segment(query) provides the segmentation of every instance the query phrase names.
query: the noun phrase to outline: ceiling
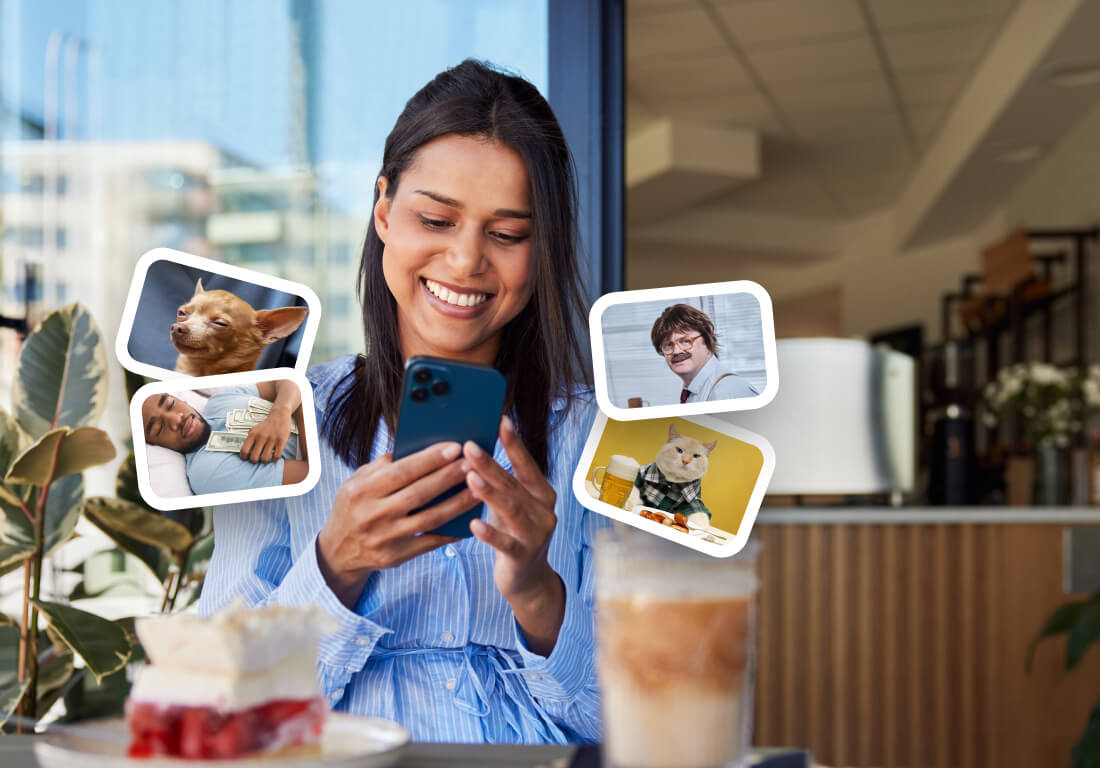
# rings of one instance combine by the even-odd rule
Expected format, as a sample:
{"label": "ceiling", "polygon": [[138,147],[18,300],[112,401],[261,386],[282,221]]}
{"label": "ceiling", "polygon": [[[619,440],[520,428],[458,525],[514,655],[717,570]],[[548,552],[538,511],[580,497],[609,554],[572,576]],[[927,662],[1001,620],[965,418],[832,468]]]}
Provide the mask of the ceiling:
{"label": "ceiling", "polygon": [[739,189],[723,201],[740,207],[815,216],[852,216],[891,203],[1016,0],[630,0],[627,4],[627,57],[628,131],[659,116],[758,129],[764,135],[764,177],[760,182]]}

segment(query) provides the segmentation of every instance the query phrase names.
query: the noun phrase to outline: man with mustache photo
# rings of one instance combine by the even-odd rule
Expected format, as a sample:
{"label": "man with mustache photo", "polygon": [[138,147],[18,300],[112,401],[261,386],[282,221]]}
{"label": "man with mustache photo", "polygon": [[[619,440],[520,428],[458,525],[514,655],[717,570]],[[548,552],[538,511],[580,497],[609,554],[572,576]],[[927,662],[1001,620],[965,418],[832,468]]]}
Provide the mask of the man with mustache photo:
{"label": "man with mustache photo", "polygon": [[[142,404],[142,420],[147,444],[165,447],[185,455],[187,480],[193,492],[198,495],[297,483],[308,475],[308,461],[297,458],[300,436],[304,435],[300,393],[296,384],[288,379],[230,388],[216,393],[209,398],[201,413],[173,393],[151,394]],[[230,410],[247,411],[250,401],[265,400],[271,403],[269,413],[251,428],[239,451],[210,450],[207,444],[212,432],[226,430]],[[305,445],[302,439],[301,454],[305,457]]]}
{"label": "man with mustache photo", "polygon": [[676,304],[666,308],[652,325],[651,338],[654,349],[663,356],[670,370],[681,379],[680,404],[757,396],[759,392],[748,380],[727,369],[718,358],[719,346],[713,322],[707,314],[687,304]]}

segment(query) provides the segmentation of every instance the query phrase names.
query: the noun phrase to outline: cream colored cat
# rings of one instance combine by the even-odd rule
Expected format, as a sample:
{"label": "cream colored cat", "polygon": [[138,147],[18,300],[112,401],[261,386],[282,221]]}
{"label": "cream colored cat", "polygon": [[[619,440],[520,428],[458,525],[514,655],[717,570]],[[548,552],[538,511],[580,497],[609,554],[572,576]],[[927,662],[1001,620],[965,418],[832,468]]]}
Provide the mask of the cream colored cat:
{"label": "cream colored cat", "polygon": [[692,437],[680,435],[673,423],[669,425],[669,439],[658,452],[654,462],[641,467],[635,485],[626,503],[626,509],[633,510],[639,507],[650,507],[674,514],[679,513],[686,515],[691,523],[701,526],[709,525],[710,513],[701,500],[701,482],[708,469],[709,456],[716,446],[717,441],[703,443]]}

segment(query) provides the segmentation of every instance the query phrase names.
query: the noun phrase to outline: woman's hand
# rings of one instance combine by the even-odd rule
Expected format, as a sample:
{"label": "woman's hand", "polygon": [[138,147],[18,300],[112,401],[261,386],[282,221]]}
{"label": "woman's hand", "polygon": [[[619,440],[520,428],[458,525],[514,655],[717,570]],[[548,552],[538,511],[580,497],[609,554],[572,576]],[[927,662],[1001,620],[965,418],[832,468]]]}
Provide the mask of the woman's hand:
{"label": "woman's hand", "polygon": [[239,454],[242,459],[254,463],[270,462],[280,458],[289,439],[291,426],[291,412],[284,408],[273,408],[264,421],[251,428]]}
{"label": "woman's hand", "polygon": [[478,502],[468,488],[414,516],[408,514],[463,481],[459,443],[450,442],[437,444],[397,461],[387,454],[361,467],[343,483],[337,491],[331,511],[317,539],[318,564],[327,583],[340,600],[350,608],[355,605],[371,572],[396,566],[412,558],[456,540],[450,537],[426,533],[473,507]]}
{"label": "woman's hand", "polygon": [[475,497],[484,502],[492,512],[492,524],[477,519],[471,522],[471,530],[477,538],[495,549],[494,581],[502,596],[509,602],[532,650],[545,656],[553,648],[564,616],[565,594],[561,580],[549,565],[547,557],[550,542],[557,520],[555,512],[556,493],[544,477],[520,439],[510,419],[503,417],[499,437],[512,465],[514,476],[506,471],[472,441],[464,446],[467,485]]}

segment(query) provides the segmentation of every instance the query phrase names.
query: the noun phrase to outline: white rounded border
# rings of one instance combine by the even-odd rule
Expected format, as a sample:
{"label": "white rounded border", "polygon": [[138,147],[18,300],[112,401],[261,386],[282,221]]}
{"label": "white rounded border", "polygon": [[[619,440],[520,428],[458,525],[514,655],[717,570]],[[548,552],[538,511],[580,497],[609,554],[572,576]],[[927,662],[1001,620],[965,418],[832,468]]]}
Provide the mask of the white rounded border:
{"label": "white rounded border", "polygon": [[[303,374],[287,367],[246,372],[152,382],[138,389],[130,403],[130,416],[139,491],[149,505],[160,510],[171,510],[203,506],[244,502],[301,495],[313,489],[319,479],[321,471],[317,426],[312,387]],[[237,386],[275,380],[292,380],[300,389],[306,440],[310,458],[307,476],[299,483],[164,499],[154,493],[150,484],[147,452],[140,406],[149,395],[211,388]]]}
{"label": "white rounded border", "polygon": [[[597,401],[601,410],[616,420],[627,421],[756,409],[767,405],[775,397],[779,386],[777,356],[772,302],[766,290],[755,281],[741,280],[727,282],[668,287],[609,293],[602,296],[593,304],[589,316],[594,381]],[[760,394],[752,397],[680,404],[657,405],[640,408],[622,408],[613,404],[608,395],[607,371],[603,336],[602,317],[608,307],[626,303],[693,298],[710,295],[722,295],[731,293],[748,293],[757,299],[760,309],[766,379],[765,388]]]}
{"label": "white rounded border", "polygon": [[762,452],[763,462],[739,526],[728,543],[718,545],[672,530],[667,526],[591,497],[586,490],[587,470],[593,461],[609,417],[600,411],[596,417],[574,474],[572,487],[576,499],[586,508],[632,526],[715,557],[729,557],[741,551],[747,543],[768,486],[775,469],[776,455],[771,445],[763,436],[708,416],[675,416],[754,446]]}
{"label": "white rounded border", "polygon": [[302,297],[307,301],[308,313],[294,370],[303,374],[308,369],[309,361],[321,317],[321,303],[316,293],[306,285],[301,284],[168,248],[158,248],[148,251],[139,258],[135,268],[115,343],[116,356],[123,367],[135,373],[159,379],[183,379],[190,378],[185,374],[138,361],[129,354],[128,346],[148,269],[155,262],[164,260]]}

